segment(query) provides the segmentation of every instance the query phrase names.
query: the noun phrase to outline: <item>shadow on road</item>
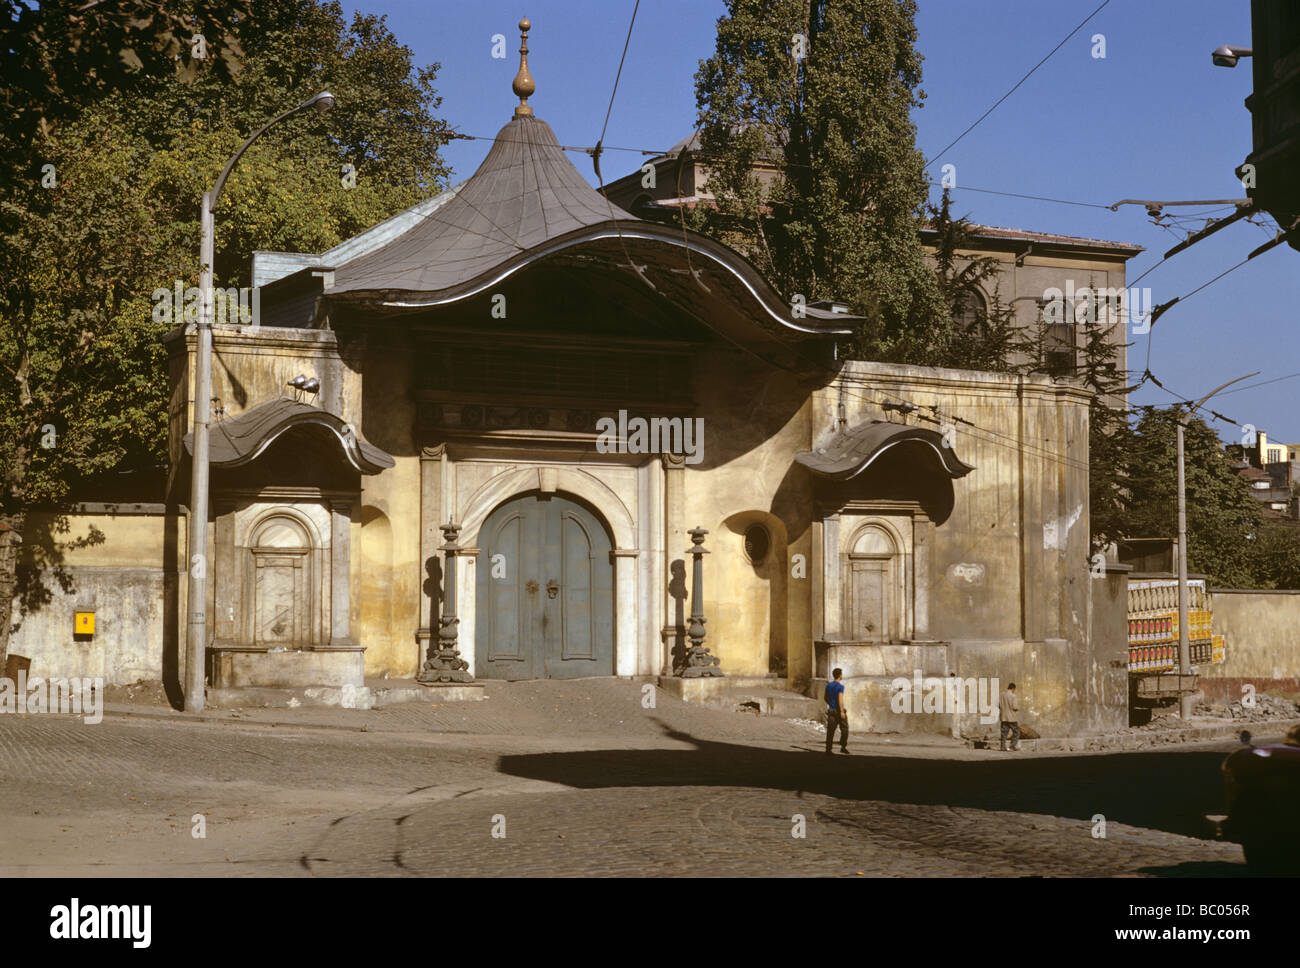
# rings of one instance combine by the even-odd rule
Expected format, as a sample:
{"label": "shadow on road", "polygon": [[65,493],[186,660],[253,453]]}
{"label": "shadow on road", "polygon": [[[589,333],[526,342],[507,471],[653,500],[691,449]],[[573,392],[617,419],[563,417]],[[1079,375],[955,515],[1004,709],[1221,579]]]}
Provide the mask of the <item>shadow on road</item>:
{"label": "shadow on road", "polygon": [[1210,835],[1202,816],[1223,811],[1223,789],[1219,766],[1226,754],[1212,751],[1160,751],[1022,759],[974,761],[855,754],[827,756],[820,752],[773,750],[701,739],[659,723],[667,737],[693,744],[694,750],[619,750],[510,755],[500,757],[499,768],[504,774],[564,784],[575,788],[705,786],[748,787],[819,794],[846,800],[873,801],[1043,814],[1088,821],[1099,814],[1109,821],[1205,839]]}

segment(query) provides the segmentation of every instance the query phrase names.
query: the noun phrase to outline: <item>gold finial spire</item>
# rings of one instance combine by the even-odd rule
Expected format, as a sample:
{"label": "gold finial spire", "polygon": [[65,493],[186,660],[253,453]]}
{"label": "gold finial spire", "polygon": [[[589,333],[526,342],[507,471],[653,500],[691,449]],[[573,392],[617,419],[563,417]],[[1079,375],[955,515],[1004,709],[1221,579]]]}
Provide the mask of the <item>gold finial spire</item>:
{"label": "gold finial spire", "polygon": [[521,100],[514,113],[514,117],[531,116],[533,112],[532,108],[527,104],[527,100],[535,91],[536,85],[529,71],[527,60],[528,49],[527,42],[527,34],[531,27],[529,20],[525,18],[519,22],[519,28],[521,32],[520,67],[512,86],[514,92]]}

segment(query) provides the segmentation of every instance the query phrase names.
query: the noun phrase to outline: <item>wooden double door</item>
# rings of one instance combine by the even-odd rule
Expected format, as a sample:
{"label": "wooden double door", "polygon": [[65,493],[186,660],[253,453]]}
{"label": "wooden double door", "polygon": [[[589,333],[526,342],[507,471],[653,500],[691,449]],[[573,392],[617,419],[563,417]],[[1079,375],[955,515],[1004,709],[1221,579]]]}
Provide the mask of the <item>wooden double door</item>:
{"label": "wooden double door", "polygon": [[529,494],[506,501],[491,513],[481,528],[476,569],[476,677],[487,679],[571,678],[614,675],[614,568],[611,539],[595,515],[584,506],[555,494]]}

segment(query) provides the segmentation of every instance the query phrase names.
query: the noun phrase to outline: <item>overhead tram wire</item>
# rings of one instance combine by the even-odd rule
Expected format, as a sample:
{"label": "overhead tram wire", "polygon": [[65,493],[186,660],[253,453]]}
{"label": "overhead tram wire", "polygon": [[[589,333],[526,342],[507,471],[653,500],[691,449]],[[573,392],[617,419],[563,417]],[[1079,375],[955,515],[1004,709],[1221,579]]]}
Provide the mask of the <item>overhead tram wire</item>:
{"label": "overhead tram wire", "polygon": [[1270,384],[1300,377],[1300,372],[1284,376],[1241,386],[1230,390],[1221,391],[1217,396],[1223,396]]}
{"label": "overhead tram wire", "polygon": [[606,133],[622,71],[628,50],[633,29],[639,7],[640,0],[635,0],[634,8],[627,33],[624,46],[603,125],[601,134],[593,151],[592,157],[597,176],[602,182],[599,166],[599,158],[603,150],[603,141]]}
{"label": "overhead tram wire", "polygon": [[600,157],[604,150],[603,140],[606,133],[627,53],[639,6],[640,0],[636,0],[626,36],[625,43],[612,89],[601,133],[596,144],[588,153],[592,159],[594,171],[600,186],[600,193],[605,199],[611,220],[614,224],[625,257],[632,271],[636,271],[635,264],[630,255],[611,202],[606,192],[599,163]]}
{"label": "overhead tram wire", "polygon": [[[613,206],[606,192],[599,164],[599,157],[604,152],[603,141],[607,128],[636,18],[640,0],[636,0],[618,70],[616,76],[600,138],[592,149],[564,149],[568,150],[584,150],[592,157],[594,170],[600,187],[600,194],[604,197],[609,208],[611,220],[615,225],[624,254],[630,266],[634,266],[616,217],[613,212]],[[724,338],[743,351],[753,353],[742,344],[730,337]],[[777,363],[778,368],[794,373],[797,368]],[[668,154],[668,152],[658,152],[642,151],[641,154]],[[688,263],[690,259],[689,248],[686,248]],[[684,226],[684,209],[682,213]]]}
{"label": "overhead tram wire", "polygon": [[960,185],[953,185],[953,190],[976,192],[995,195],[1042,201],[1059,204],[1103,209],[1113,211],[1109,206],[1095,203],[1061,199],[1051,197],[992,190]]}
{"label": "overhead tram wire", "polygon": [[[1177,402],[1192,407],[1195,402],[1190,398],[1184,397],[1166,386],[1151,374],[1151,381],[1158,387],[1165,392],[1174,397]],[[1207,407],[1198,408],[1216,419],[1230,424],[1234,426],[1240,426],[1236,420],[1220,413]]]}
{"label": "overhead tram wire", "polygon": [[1082,28],[1109,4],[1111,0],[1104,1],[1081,22],[1009,90],[955,139],[925,163],[924,168],[928,168],[961,140],[990,115],[1058,51]]}
{"label": "overhead tram wire", "polygon": [[1150,362],[1154,327],[1160,316],[1174,305],[1185,301],[1250,261],[1250,256],[1247,257],[1191,291],[1168,302],[1155,307],[1151,312],[1150,327],[1147,334],[1148,338],[1148,346],[1146,360],[1144,369],[1146,374],[1150,374]]}

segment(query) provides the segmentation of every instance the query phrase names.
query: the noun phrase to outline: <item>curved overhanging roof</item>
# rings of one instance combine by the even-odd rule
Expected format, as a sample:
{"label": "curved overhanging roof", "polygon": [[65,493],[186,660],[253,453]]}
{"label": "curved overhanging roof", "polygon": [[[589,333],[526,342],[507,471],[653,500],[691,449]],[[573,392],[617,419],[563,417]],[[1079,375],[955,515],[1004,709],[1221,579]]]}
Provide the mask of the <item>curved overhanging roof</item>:
{"label": "curved overhanging roof", "polygon": [[827,444],[813,452],[798,453],[794,459],[821,477],[838,481],[849,480],[864,471],[884,452],[902,443],[917,442],[933,449],[941,465],[951,478],[962,478],[975,468],[958,459],[953,449],[943,446],[943,438],[938,432],[924,428],[876,420],[865,422],[835,434]]}
{"label": "curved overhanging roof", "polygon": [[634,218],[591,187],[566,157],[549,125],[530,114],[518,114],[500,130],[486,159],[451,200],[384,245],[334,269],[333,285],[323,294],[328,300],[396,311],[436,308],[481,295],[514,275],[550,259],[588,263],[608,271],[634,272],[651,288],[712,326],[718,317],[736,317],[722,328],[729,338],[745,337],[738,329],[759,327],[770,338],[783,343],[852,334],[855,317],[809,306],[796,318],[790,304],[782,300],[752,265],[732,249],[698,233]]}
{"label": "curved overhanging roof", "polygon": [[[330,433],[340,444],[344,458],[351,467],[363,474],[373,475],[396,465],[394,459],[384,451],[361,438],[355,428],[337,415],[306,403],[285,398],[281,398],[256,406],[235,417],[213,423],[210,430],[209,461],[213,466],[230,468],[242,466],[255,460],[279,437],[295,427],[320,426]],[[184,447],[192,454],[192,432],[184,437]]]}

